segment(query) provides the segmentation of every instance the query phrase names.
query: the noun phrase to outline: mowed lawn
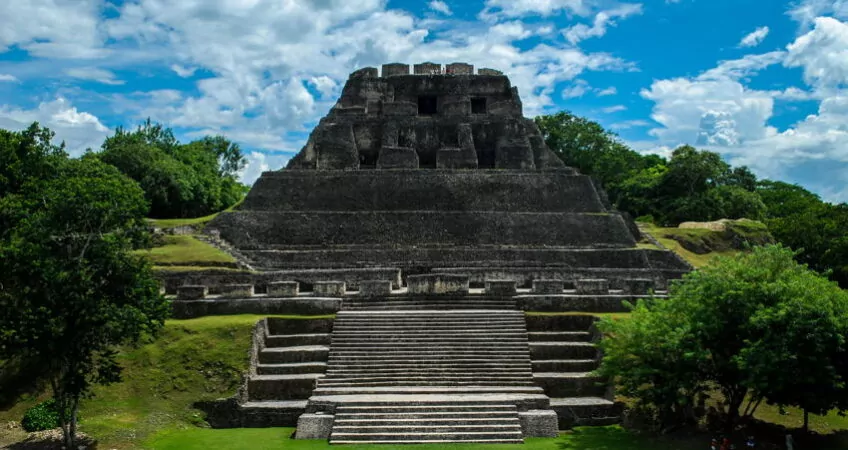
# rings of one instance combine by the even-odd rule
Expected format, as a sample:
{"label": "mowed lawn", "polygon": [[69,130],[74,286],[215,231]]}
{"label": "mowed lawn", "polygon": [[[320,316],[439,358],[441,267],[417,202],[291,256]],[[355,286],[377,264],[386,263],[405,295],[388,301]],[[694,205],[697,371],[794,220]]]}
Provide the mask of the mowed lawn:
{"label": "mowed lawn", "polygon": [[[390,445],[354,445],[332,446],[326,441],[304,440],[295,440],[291,438],[295,428],[247,429],[236,429],[218,430],[193,428],[185,430],[164,432],[145,443],[148,448],[158,450],[269,450],[273,449],[300,450],[328,450],[332,449],[357,450],[386,450],[399,447]],[[402,449],[419,450],[597,450],[699,450],[708,446],[693,442],[673,440],[659,440],[634,434],[619,427],[598,427],[594,428],[580,428],[568,433],[562,433],[559,438],[536,438],[526,439],[524,444],[438,444],[404,445]]]}

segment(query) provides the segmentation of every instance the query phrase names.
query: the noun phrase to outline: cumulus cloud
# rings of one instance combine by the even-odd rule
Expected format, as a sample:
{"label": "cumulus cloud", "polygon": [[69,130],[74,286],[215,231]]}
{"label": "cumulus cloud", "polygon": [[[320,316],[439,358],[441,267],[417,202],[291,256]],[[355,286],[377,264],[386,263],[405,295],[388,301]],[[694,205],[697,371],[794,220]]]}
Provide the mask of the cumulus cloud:
{"label": "cumulus cloud", "polygon": [[109,129],[103,125],[97,117],[89,113],[77,109],[67,99],[60,97],[54,100],[41,103],[33,109],[16,108],[7,106],[0,107],[0,129],[23,130],[36,121],[49,128],[56,133],[56,142],[64,141],[69,152],[73,155],[81,155],[87,148],[98,149],[109,133]]}
{"label": "cumulus cloud", "polygon": [[560,13],[565,12],[581,16],[586,16],[590,14],[593,9],[594,3],[592,0],[486,0],[485,5],[485,9],[480,13],[480,17],[486,19],[491,19],[499,16],[510,17],[520,17],[530,15],[542,16],[545,17]]}
{"label": "cumulus cloud", "polygon": [[16,77],[10,74],[0,74],[0,82],[15,82],[19,81]]}
{"label": "cumulus cloud", "polygon": [[761,44],[769,34],[770,30],[768,26],[764,26],[758,28],[754,31],[742,38],[739,44],[739,47],[755,47]]}
{"label": "cumulus cloud", "polygon": [[616,27],[616,19],[624,19],[630,16],[642,13],[642,4],[623,4],[613,9],[602,11],[597,14],[592,25],[578,24],[564,31],[564,35],[569,42],[576,44],[583,40],[593,37],[601,37],[605,35],[609,27]]}
{"label": "cumulus cloud", "polygon": [[444,1],[438,0],[432,0],[428,5],[431,10],[444,14],[449,16],[453,14],[450,8]]}
{"label": "cumulus cloud", "polygon": [[107,70],[91,67],[76,67],[67,69],[63,72],[67,75],[73,78],[90,81],[94,81],[105,84],[112,85],[121,85],[126,82],[115,78],[115,74]]}
{"label": "cumulus cloud", "polygon": [[597,96],[601,97],[617,95],[618,91],[616,87],[614,86],[610,86],[610,87],[600,90],[597,92]]}
{"label": "cumulus cloud", "polygon": [[816,89],[832,91],[848,85],[848,24],[833,18],[821,17],[814,20],[814,29],[801,36],[786,48],[788,52],[785,62],[786,67],[802,67],[805,81]]}
{"label": "cumulus cloud", "polygon": [[25,1],[0,1],[0,17],[14,19],[4,21],[0,38],[0,54],[13,46],[17,46],[35,56],[48,58],[67,59],[92,58],[103,57],[108,53],[103,49],[104,36],[98,28],[101,11],[105,4],[102,0],[29,0]]}

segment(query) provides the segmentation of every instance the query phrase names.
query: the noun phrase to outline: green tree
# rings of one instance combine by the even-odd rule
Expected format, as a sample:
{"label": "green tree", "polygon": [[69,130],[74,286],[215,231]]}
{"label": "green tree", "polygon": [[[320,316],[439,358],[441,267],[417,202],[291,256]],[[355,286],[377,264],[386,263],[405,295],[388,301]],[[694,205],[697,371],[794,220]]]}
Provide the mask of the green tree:
{"label": "green tree", "polygon": [[[820,413],[833,409],[848,410],[848,342],[848,294],[820,275],[795,262],[792,250],[779,246],[756,247],[752,252],[718,260],[705,268],[686,275],[682,281],[671,286],[669,298],[652,304],[639,303],[628,320],[604,319],[599,326],[609,336],[601,342],[605,354],[599,373],[613,378],[620,394],[633,398],[637,404],[656,411],[658,419],[666,425],[688,419],[698,396],[718,391],[722,397],[722,408],[728,427],[733,427],[740,417],[751,417],[763,400],[794,406]],[[809,389],[821,395],[805,395]]]}
{"label": "green tree", "polygon": [[102,160],[116,167],[123,173],[140,184],[151,207],[149,216],[162,218],[203,216],[218,211],[238,202],[247,191],[237,180],[237,173],[244,167],[245,159],[238,145],[221,136],[208,137],[186,144],[179,143],[170,129],[148,121],[133,132],[118,128],[114,135],[106,139],[98,156]]}
{"label": "green tree", "polygon": [[[135,343],[144,336],[154,335],[163,325],[169,309],[147,261],[131,253],[134,243],[145,241],[147,229],[143,221],[148,206],[138,185],[112,167],[89,155],[80,159],[64,159],[50,177],[30,180],[0,197],[0,215],[10,227],[0,231],[0,359],[38,361],[40,378],[50,384],[64,435],[66,448],[75,448],[77,413],[80,399],[89,393],[92,384],[108,384],[120,380],[120,368],[116,360],[117,346]],[[28,161],[36,167],[49,155]]]}

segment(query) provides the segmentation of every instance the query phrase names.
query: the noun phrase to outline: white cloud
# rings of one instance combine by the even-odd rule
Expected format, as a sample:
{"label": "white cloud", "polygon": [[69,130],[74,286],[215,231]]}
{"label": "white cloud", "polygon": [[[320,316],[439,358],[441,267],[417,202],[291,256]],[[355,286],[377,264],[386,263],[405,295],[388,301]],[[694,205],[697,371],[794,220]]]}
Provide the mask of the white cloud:
{"label": "white cloud", "polygon": [[805,81],[816,89],[830,91],[848,86],[848,24],[832,18],[821,17],[814,20],[814,29],[799,38],[787,47],[788,54],[785,61],[787,67],[799,67],[803,69]]}
{"label": "white cloud", "polygon": [[597,92],[597,96],[600,97],[617,95],[618,91],[616,87],[612,86],[605,89],[603,89]]}
{"label": "white cloud", "polygon": [[65,141],[68,151],[73,155],[79,155],[87,148],[98,149],[109,133],[109,129],[103,125],[97,117],[89,113],[80,111],[64,98],[60,97],[52,101],[41,103],[33,109],[14,108],[8,106],[0,107],[0,129],[23,130],[36,121],[49,128],[56,133],[55,142]]}
{"label": "white cloud", "polygon": [[800,0],[795,2],[793,8],[789,10],[788,14],[795,20],[799,22],[803,31],[809,29],[817,18],[827,15],[831,15],[840,19],[848,19],[848,0]]}
{"label": "white cloud", "polygon": [[623,105],[617,105],[609,107],[603,108],[602,109],[603,112],[609,114],[617,112],[626,111],[627,107]]}
{"label": "white cloud", "polygon": [[739,44],[739,47],[755,47],[761,44],[768,35],[770,31],[769,26],[764,26],[758,28],[754,31],[742,38]]}
{"label": "white cloud", "polygon": [[581,16],[586,16],[590,14],[593,8],[594,1],[590,0],[487,0],[485,3],[485,9],[480,13],[480,17],[486,19],[492,19],[499,16],[510,17],[535,16],[549,16],[563,12],[567,12]]}
{"label": "white cloud", "polygon": [[635,120],[630,120],[614,123],[610,127],[611,129],[616,130],[623,130],[635,128],[639,128],[651,126],[651,124],[649,121],[638,119],[633,119]]}
{"label": "white cloud", "polygon": [[0,82],[15,82],[19,81],[16,77],[10,74],[0,74]]}
{"label": "white cloud", "polygon": [[429,3],[429,8],[435,11],[449,16],[453,14],[450,8],[444,1],[438,0],[434,0]]}
{"label": "white cloud", "polygon": [[197,69],[196,67],[187,67],[177,64],[172,64],[170,67],[177,75],[183,78],[187,78],[193,76]]}
{"label": "white cloud", "polygon": [[564,31],[563,33],[567,40],[573,44],[576,44],[583,40],[593,37],[601,37],[605,35],[609,27],[616,27],[616,19],[624,19],[630,16],[642,13],[642,4],[623,4],[615,8],[599,12],[595,17],[594,21],[591,27],[584,24],[578,24]]}
{"label": "white cloud", "polygon": [[112,85],[121,85],[126,82],[115,78],[115,74],[107,70],[91,67],[75,67],[64,70],[64,73],[73,78],[90,81],[94,81],[105,84]]}
{"label": "white cloud", "polygon": [[94,58],[105,56],[107,52],[103,50],[104,37],[98,28],[100,13],[105,4],[103,0],[28,0],[24,1],[0,1],[0,18],[9,18],[5,20],[0,19],[0,54],[13,46],[17,46],[35,56],[49,58],[65,59]]}
{"label": "white cloud", "polygon": [[561,94],[562,98],[565,99],[579,98],[585,95],[591,88],[585,80],[579,79],[573,83],[573,85],[564,89]]}

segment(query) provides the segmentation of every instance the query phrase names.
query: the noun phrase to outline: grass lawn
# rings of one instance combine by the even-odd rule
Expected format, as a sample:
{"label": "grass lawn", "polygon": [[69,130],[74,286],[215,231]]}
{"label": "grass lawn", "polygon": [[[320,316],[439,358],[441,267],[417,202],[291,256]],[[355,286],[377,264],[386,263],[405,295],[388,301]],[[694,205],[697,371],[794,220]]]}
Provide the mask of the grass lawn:
{"label": "grass lawn", "polygon": [[140,250],[139,254],[145,255],[150,258],[154,265],[202,266],[226,264],[233,264],[237,261],[229,254],[190,235],[164,236],[164,245],[145,250]]}
{"label": "grass lawn", "polygon": [[[403,449],[426,450],[504,450],[508,449],[523,450],[663,450],[688,449],[699,450],[703,447],[677,441],[666,440],[662,441],[634,434],[617,427],[600,427],[596,428],[580,428],[568,433],[562,433],[559,438],[527,438],[524,445],[506,444],[447,444],[403,445]],[[161,450],[255,450],[276,449],[307,450],[336,449],[341,447],[329,445],[326,441],[305,440],[301,441],[290,439],[295,429],[291,428],[217,430],[194,428],[185,430],[171,430],[158,434],[146,442],[146,448]],[[346,445],[341,448],[353,450],[388,450],[393,446],[381,445]]]}
{"label": "grass lawn", "polygon": [[[252,315],[217,316],[188,320],[169,320],[158,338],[139,347],[121,352],[119,362],[124,369],[122,382],[109,386],[95,388],[93,398],[82,401],[80,430],[99,441],[99,449],[128,449],[141,448],[143,442],[160,431],[182,428],[189,433],[202,423],[201,413],[191,407],[197,401],[228,397],[234,393],[241,381],[241,374],[248,366],[248,353],[253,325],[264,316]],[[47,396],[23,398],[9,409],[0,411],[0,424],[20,420],[26,410]],[[0,448],[22,438],[22,432],[13,433],[0,426]],[[287,316],[295,318],[307,318],[300,316]]]}

